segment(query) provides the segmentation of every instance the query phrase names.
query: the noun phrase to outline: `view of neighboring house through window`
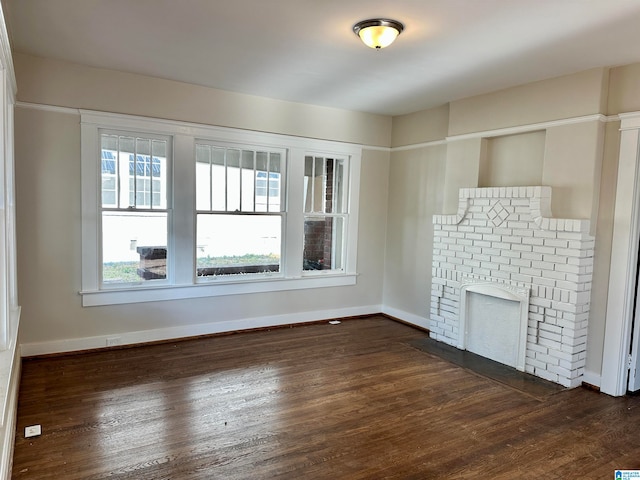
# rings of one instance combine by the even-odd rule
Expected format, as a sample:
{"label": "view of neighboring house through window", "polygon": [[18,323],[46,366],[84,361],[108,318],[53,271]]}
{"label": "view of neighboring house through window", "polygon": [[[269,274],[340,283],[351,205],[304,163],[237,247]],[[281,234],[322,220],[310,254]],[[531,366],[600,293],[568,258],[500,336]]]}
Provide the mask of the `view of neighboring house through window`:
{"label": "view of neighboring house through window", "polygon": [[330,158],[318,156],[305,156],[304,193],[304,240],[303,267],[304,271],[319,270],[344,270],[345,236],[348,209],[345,178],[346,167],[344,159]]}
{"label": "view of neighboring house through window", "polygon": [[285,216],[283,196],[285,157],[284,151],[270,151],[247,147],[239,148],[199,141],[196,145],[196,206],[197,214],[196,255],[197,259],[196,272],[198,277],[207,277],[223,275],[274,274],[281,271],[283,221]]}
{"label": "view of neighboring house through window", "polygon": [[102,284],[127,283],[137,283],[150,280],[162,280],[167,278],[168,172],[168,160],[170,152],[170,139],[114,133],[101,133],[101,180]]}

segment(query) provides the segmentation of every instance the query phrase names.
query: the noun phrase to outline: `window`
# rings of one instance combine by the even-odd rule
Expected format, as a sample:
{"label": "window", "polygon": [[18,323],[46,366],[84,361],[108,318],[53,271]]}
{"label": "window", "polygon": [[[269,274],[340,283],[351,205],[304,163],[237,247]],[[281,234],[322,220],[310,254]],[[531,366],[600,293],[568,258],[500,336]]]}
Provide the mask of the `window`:
{"label": "window", "polygon": [[199,277],[225,275],[272,274],[281,272],[282,244],[282,229],[285,218],[282,183],[285,161],[285,152],[221,146],[199,141],[196,145],[196,207],[197,211],[196,260],[196,272]]}
{"label": "window", "polygon": [[323,270],[336,270],[340,271],[344,269],[344,236],[347,226],[347,214],[348,208],[345,191],[345,167],[346,161],[342,159],[313,156],[305,156],[304,190],[304,244],[303,267],[304,271]]}
{"label": "window", "polygon": [[167,179],[168,165],[170,158],[170,138],[155,137],[100,131],[101,154],[101,212],[102,286],[140,283],[152,280],[163,280],[167,278],[167,240],[169,213],[167,207],[168,200]]}
{"label": "window", "polygon": [[[10,63],[0,52],[0,65],[6,68],[0,68],[0,207],[0,390],[7,391],[9,386],[3,379],[11,380],[10,368],[12,364],[17,343],[17,336],[20,312],[18,301],[17,283],[17,271],[15,183],[15,167],[13,147],[13,124],[14,86],[13,71]],[[5,402],[0,397],[0,413],[6,407]],[[0,43],[4,44],[5,37],[1,37]]]}
{"label": "window", "polygon": [[82,117],[82,302],[86,306],[350,285],[356,282],[356,261],[360,147],[331,142],[120,115],[83,112]]}

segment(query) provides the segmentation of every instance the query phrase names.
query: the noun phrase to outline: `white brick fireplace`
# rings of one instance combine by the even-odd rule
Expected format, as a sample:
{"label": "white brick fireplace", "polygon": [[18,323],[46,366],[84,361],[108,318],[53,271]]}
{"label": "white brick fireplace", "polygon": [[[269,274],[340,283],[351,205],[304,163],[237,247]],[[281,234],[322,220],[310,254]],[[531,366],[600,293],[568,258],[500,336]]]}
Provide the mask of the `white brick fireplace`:
{"label": "white brick fireplace", "polygon": [[584,372],[593,262],[594,238],[589,235],[589,220],[550,218],[551,187],[529,187],[469,188],[460,190],[458,212],[454,215],[435,215],[430,325],[431,337],[439,341],[474,352],[568,387],[580,386]]}

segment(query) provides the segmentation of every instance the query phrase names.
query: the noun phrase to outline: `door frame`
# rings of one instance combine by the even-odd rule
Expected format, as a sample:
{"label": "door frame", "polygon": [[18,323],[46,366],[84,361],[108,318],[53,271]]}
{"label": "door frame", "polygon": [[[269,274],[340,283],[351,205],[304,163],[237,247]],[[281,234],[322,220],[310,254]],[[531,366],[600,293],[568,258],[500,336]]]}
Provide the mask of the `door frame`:
{"label": "door frame", "polygon": [[640,302],[637,301],[640,296],[640,285],[636,285],[636,305],[634,313],[634,319],[632,319],[632,332],[630,362],[628,372],[628,390],[634,392],[640,390]]}
{"label": "door frame", "polygon": [[600,391],[615,396],[622,396],[627,392],[628,372],[628,360],[634,311],[638,254],[640,237],[640,112],[618,115],[621,121],[620,132],[620,146],[613,227],[613,232],[603,354]]}

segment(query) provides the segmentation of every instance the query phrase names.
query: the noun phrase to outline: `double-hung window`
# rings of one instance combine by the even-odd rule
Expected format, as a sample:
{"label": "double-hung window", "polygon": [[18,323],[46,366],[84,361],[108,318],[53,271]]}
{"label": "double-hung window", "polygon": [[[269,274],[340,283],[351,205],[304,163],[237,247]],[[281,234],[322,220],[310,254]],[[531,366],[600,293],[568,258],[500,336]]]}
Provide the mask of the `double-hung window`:
{"label": "double-hung window", "polygon": [[345,253],[345,233],[347,229],[348,216],[347,187],[345,183],[347,173],[346,160],[340,158],[306,155],[305,160],[304,189],[304,246],[303,271],[326,270],[340,271],[344,270]]}
{"label": "double-hung window", "polygon": [[88,306],[352,285],[356,283],[356,262],[360,159],[361,147],[340,143],[121,115],[82,112],[82,297],[84,306]]}
{"label": "double-hung window", "polygon": [[255,147],[225,146],[219,143],[197,141],[195,158],[196,172],[196,271],[198,278],[225,275],[271,275],[280,273],[283,254],[283,229],[286,213],[284,206],[284,176],[286,164],[286,151],[279,149],[263,149]]}
{"label": "double-hung window", "polygon": [[143,283],[150,280],[165,280],[167,275],[168,225],[169,220],[168,199],[168,177],[171,155],[171,137],[100,131],[101,199],[100,213],[101,227],[101,286]]}

